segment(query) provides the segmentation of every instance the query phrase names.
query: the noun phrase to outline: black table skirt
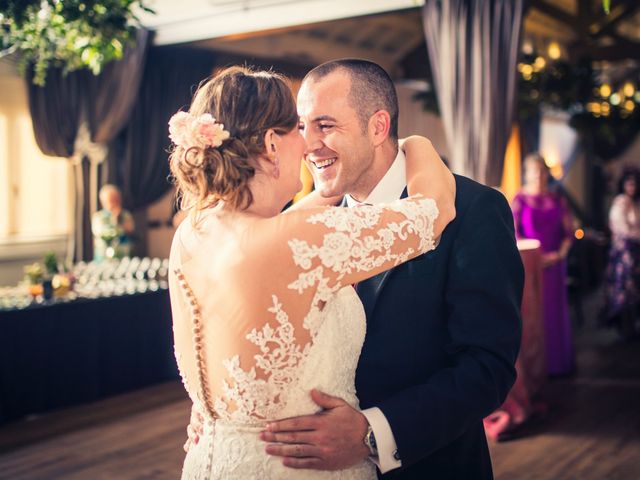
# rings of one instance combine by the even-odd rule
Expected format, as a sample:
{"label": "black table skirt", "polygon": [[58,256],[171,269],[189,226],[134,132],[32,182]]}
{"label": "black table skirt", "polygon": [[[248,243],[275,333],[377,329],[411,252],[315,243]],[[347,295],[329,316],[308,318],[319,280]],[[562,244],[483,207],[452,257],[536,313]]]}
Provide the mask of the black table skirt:
{"label": "black table skirt", "polygon": [[173,353],[173,342],[168,290],[140,294],[80,301],[19,310],[0,312],[0,423],[28,415],[93,401],[111,395],[169,380],[179,378]]}

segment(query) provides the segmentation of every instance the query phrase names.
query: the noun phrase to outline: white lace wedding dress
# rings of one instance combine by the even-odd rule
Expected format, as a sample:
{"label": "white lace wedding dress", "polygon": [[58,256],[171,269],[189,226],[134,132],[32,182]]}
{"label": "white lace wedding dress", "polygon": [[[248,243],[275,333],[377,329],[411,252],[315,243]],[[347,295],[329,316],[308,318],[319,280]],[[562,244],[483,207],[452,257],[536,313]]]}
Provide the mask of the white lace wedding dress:
{"label": "white lace wedding dress", "polygon": [[433,248],[433,223],[437,215],[436,203],[429,199],[412,198],[387,205],[354,209],[330,208],[302,210],[255,222],[225,222],[212,213],[205,214],[195,225],[186,220],[177,231],[172,247],[170,285],[177,362],[189,396],[206,418],[203,432],[197,445],[190,447],[183,466],[182,479],[249,479],[274,480],[299,479],[364,480],[376,478],[375,467],[369,460],[341,471],[294,470],[283,466],[281,458],[268,456],[259,434],[269,420],[308,414],[318,411],[308,392],[313,388],[343,398],[356,408],[355,372],[365,333],[365,317],[363,307],[351,284],[369,277]]}

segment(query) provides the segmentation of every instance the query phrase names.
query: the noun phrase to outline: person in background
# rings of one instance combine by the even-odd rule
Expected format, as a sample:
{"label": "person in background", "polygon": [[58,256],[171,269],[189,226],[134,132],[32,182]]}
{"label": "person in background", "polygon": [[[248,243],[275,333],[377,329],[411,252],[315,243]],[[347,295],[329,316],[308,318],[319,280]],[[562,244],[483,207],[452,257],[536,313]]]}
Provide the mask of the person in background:
{"label": "person in background", "polygon": [[131,247],[131,236],[134,230],[135,226],[132,214],[122,207],[122,199],[120,190],[114,185],[106,184],[99,190],[99,197],[102,209],[92,215],[92,231],[94,239],[94,260],[99,261],[105,258],[121,258],[130,255]]}
{"label": "person in background", "polygon": [[626,341],[638,335],[635,323],[635,319],[640,301],[640,199],[640,171],[632,169],[624,170],[619,182],[618,193],[612,203],[609,214],[609,225],[612,235],[606,279],[606,324],[617,326],[621,335]]}
{"label": "person in background", "polygon": [[572,217],[564,199],[559,193],[549,188],[550,172],[542,156],[538,153],[531,153],[524,159],[524,183],[521,190],[512,200],[512,209],[516,226],[516,235],[520,238],[535,239],[540,241],[542,250],[544,319],[545,343],[547,370],[550,375],[563,375],[572,373],[575,368],[575,363],[572,334],[566,288],[567,264],[566,259],[572,244],[573,232]]}

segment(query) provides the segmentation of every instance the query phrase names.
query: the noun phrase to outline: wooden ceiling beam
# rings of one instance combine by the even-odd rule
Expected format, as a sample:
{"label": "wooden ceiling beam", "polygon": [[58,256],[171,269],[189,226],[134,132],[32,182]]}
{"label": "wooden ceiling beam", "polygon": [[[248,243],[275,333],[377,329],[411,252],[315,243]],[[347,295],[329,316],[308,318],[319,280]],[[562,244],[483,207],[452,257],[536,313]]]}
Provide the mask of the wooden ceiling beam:
{"label": "wooden ceiling beam", "polygon": [[640,7],[636,0],[627,0],[622,3],[616,4],[609,15],[603,20],[595,23],[590,26],[590,35],[595,38],[614,33],[617,26],[620,22],[626,18],[630,18],[637,12]]}
{"label": "wooden ceiling beam", "polygon": [[595,46],[582,43],[569,47],[570,57],[577,60],[586,57],[595,61],[616,61],[640,58],[640,43],[626,40],[622,42],[618,42],[612,45],[602,46]]}
{"label": "wooden ceiling beam", "polygon": [[543,0],[530,0],[530,6],[547,15],[563,23],[570,28],[576,32],[576,17],[565,11],[557,7],[550,4]]}
{"label": "wooden ceiling beam", "polygon": [[576,17],[575,19],[576,23],[576,28],[580,35],[584,36],[588,35],[590,26],[592,25],[594,18],[594,13],[592,7],[592,0],[576,0],[577,4]]}

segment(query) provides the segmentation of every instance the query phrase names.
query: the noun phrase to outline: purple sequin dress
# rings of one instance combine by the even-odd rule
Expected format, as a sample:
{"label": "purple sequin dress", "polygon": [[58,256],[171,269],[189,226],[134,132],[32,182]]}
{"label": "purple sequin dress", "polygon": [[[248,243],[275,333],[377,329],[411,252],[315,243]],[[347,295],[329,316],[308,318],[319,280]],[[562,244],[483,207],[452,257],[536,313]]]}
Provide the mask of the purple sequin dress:
{"label": "purple sequin dress", "polygon": [[[570,321],[566,287],[567,267],[566,259],[544,268],[543,277],[544,327],[547,370],[550,375],[559,375],[571,373],[575,366],[571,321]],[[540,241],[542,253],[557,251],[565,239],[572,237],[571,229],[567,226],[570,222],[569,211],[563,199],[558,195],[551,193],[536,195],[518,193],[512,203],[517,235],[520,238],[536,239]]]}

